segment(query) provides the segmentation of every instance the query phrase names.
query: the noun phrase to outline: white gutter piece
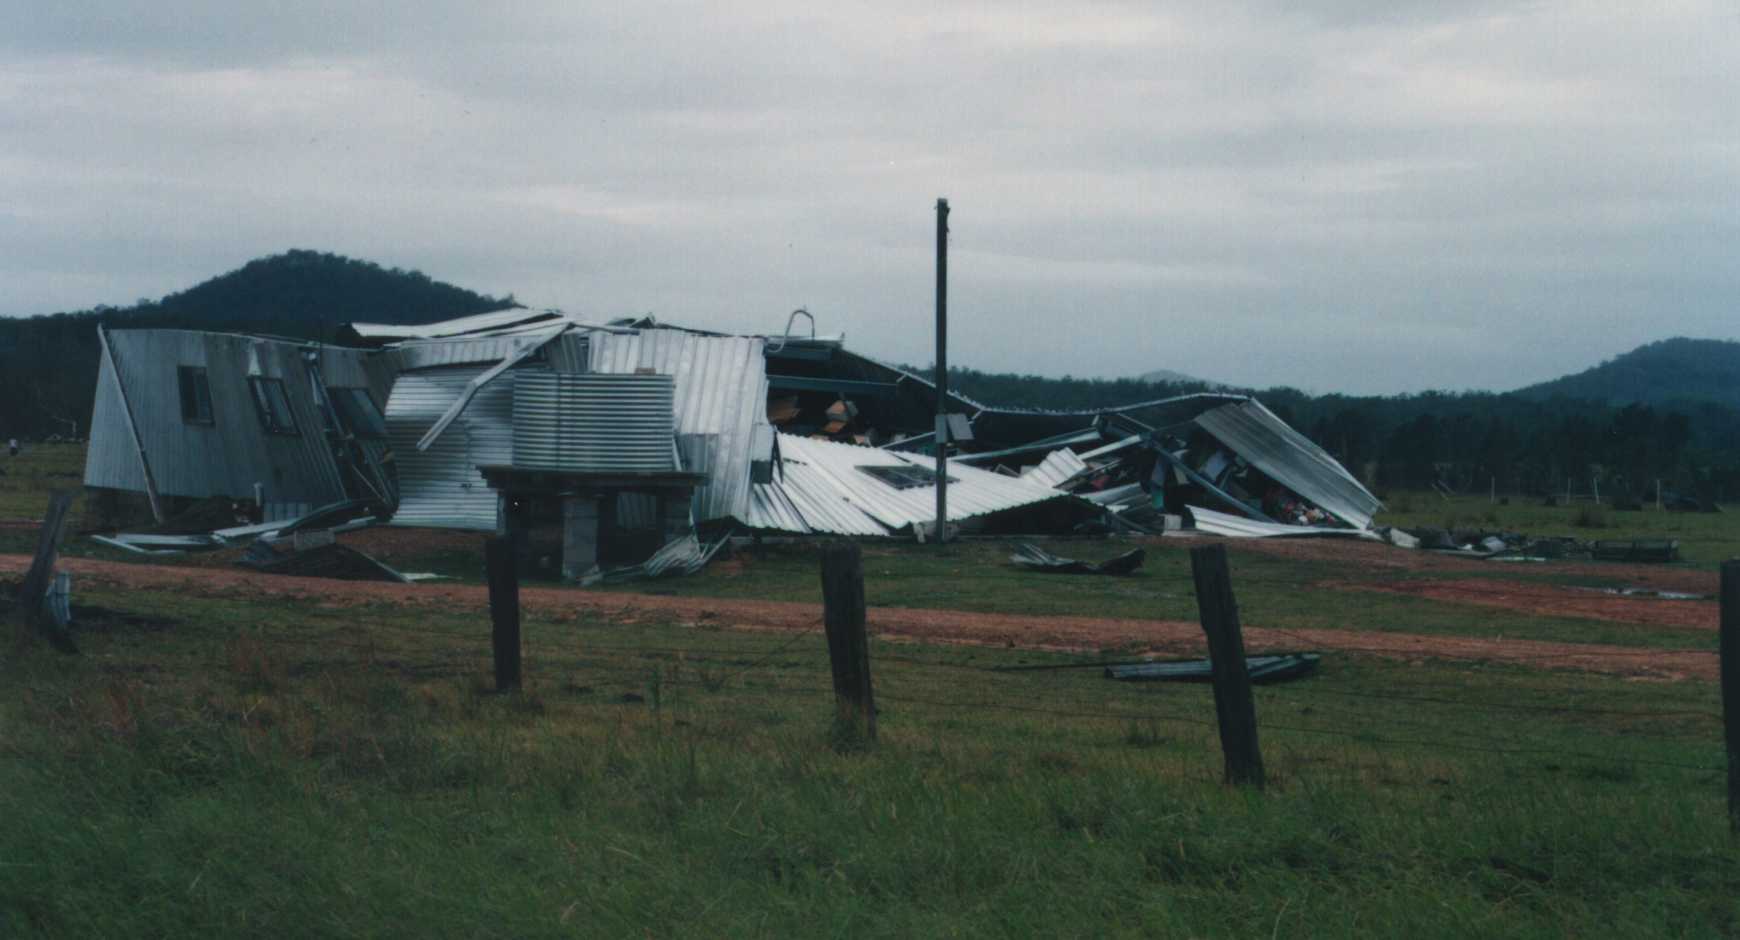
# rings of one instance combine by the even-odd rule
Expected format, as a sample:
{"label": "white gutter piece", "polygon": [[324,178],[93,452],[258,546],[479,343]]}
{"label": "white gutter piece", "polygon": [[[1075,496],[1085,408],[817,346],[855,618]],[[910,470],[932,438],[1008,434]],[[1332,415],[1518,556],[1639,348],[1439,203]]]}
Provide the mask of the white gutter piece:
{"label": "white gutter piece", "polygon": [[571,325],[565,321],[561,325],[527,337],[518,343],[516,351],[500,362],[473,378],[446,411],[416,444],[418,451],[426,451],[463,412],[476,394],[482,387],[525,359],[553,339],[569,329]]}

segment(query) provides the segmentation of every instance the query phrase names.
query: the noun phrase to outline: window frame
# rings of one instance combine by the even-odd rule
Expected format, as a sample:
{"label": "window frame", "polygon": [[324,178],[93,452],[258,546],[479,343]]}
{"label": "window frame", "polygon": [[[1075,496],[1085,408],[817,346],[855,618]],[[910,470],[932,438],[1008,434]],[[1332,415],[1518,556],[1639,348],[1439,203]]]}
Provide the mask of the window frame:
{"label": "window frame", "polygon": [[208,370],[205,366],[177,365],[177,371],[180,412],[183,423],[200,426],[215,426],[214,405],[210,391]]}
{"label": "window frame", "polygon": [[[937,476],[933,468],[910,464],[874,464],[872,465],[856,465],[856,469],[883,484],[898,491],[937,486]],[[948,483],[959,483],[957,478],[951,475],[946,477]]]}
{"label": "window frame", "polygon": [[[328,386],[326,389],[328,404],[337,417],[345,433],[358,439],[371,440],[386,440],[387,434],[384,411],[376,404],[367,387],[353,386]],[[360,426],[371,422],[358,422],[351,410],[357,406],[357,397],[367,402],[374,428]]]}
{"label": "window frame", "polygon": [[[268,376],[248,376],[251,399],[262,427],[268,434],[299,437],[301,434],[284,379]],[[280,424],[274,405],[280,405],[284,413],[283,417],[286,423]],[[272,393],[275,389],[278,401],[272,401]]]}

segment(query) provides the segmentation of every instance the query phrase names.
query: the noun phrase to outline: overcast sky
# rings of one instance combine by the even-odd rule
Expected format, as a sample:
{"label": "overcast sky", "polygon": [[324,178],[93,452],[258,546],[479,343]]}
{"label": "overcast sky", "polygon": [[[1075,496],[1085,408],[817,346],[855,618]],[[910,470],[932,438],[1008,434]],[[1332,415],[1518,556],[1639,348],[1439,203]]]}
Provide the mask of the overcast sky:
{"label": "overcast sky", "polygon": [[1740,337],[1740,6],[1731,1],[1636,3],[1293,2],[1150,4],[988,2],[655,4],[287,3],[0,1],[0,316],[154,298],[292,246],[333,251],[596,318],[641,313],[708,328],[777,332],[800,304],[861,352],[917,364],[931,361],[934,199],[951,200],[951,362],[989,370],[1115,376],[1167,368],[1239,384],[1356,392],[1513,387],[1580,369],[1653,338]]}

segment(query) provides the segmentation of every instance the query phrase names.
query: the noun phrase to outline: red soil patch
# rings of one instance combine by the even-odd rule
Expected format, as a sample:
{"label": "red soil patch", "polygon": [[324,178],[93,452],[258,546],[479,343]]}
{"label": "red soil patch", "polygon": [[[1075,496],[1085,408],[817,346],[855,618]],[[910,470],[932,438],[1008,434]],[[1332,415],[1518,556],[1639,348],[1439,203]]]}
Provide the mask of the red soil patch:
{"label": "red soil patch", "polygon": [[[1661,679],[1715,679],[1718,665],[1712,652],[1647,650],[1620,646],[1322,629],[1285,630],[1247,624],[1244,633],[1250,650],[1310,648],[1356,652],[1409,661],[1437,658],[1486,661]],[[1013,615],[957,611],[878,607],[868,611],[871,631],[886,639],[1078,651],[1114,649],[1200,655],[1205,651],[1200,628],[1194,622]],[[487,590],[479,585],[411,585],[290,578],[236,569],[153,566],[68,558],[60,567],[100,583],[213,597],[284,597],[320,602],[324,607],[381,603],[477,612],[481,618],[487,607]],[[748,630],[789,632],[819,629],[820,608],[808,603],[669,597],[525,585],[521,591],[522,605],[531,615],[560,621],[596,615],[619,623],[671,622]],[[30,558],[18,555],[0,555],[0,572],[23,572]]]}
{"label": "red soil patch", "polygon": [[1419,580],[1393,582],[1325,582],[1324,588],[1380,592],[1550,616],[1558,616],[1665,627],[1716,630],[1719,624],[1719,606],[1711,601],[1629,597],[1605,594],[1591,589],[1547,584],[1487,579]]}

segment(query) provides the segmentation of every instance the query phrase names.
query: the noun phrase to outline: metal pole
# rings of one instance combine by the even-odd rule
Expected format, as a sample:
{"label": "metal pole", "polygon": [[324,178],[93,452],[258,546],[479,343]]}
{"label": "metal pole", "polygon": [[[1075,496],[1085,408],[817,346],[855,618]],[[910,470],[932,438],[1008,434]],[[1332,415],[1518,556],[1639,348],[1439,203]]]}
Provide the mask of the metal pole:
{"label": "metal pole", "polygon": [[938,198],[936,205],[936,286],[935,311],[936,341],[935,357],[936,413],[936,507],[935,538],[939,543],[946,540],[947,500],[947,458],[948,440],[947,409],[948,401],[946,289],[947,273],[947,244],[949,205],[946,199]]}

